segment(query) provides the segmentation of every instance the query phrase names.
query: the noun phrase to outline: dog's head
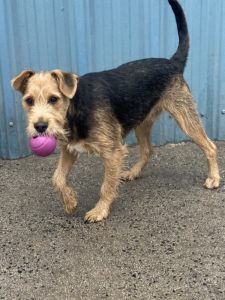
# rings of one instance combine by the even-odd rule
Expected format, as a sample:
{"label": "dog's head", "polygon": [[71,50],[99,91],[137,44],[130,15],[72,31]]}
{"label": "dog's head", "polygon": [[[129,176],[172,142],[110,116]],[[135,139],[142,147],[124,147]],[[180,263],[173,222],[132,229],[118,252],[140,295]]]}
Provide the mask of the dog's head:
{"label": "dog's head", "polygon": [[64,138],[66,134],[64,127],[66,119],[66,113],[71,100],[76,92],[78,80],[78,76],[74,74],[64,72],[60,70],[56,70],[49,72],[44,72],[36,73],[31,70],[26,70],[19,74],[19,75],[12,79],[11,84],[14,89],[22,93],[22,103],[24,108],[27,113],[28,124],[27,129],[28,136],[35,136],[43,134],[52,135],[59,137]]}

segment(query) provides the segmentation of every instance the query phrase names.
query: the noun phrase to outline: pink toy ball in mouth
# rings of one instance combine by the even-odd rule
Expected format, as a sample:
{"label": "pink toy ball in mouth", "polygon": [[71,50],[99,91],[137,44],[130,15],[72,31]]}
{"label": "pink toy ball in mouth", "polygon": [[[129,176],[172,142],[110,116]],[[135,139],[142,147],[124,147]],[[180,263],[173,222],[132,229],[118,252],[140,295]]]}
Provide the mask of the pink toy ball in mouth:
{"label": "pink toy ball in mouth", "polygon": [[29,139],[29,144],[31,149],[33,153],[39,156],[45,157],[53,153],[56,147],[57,141],[55,136],[37,136]]}

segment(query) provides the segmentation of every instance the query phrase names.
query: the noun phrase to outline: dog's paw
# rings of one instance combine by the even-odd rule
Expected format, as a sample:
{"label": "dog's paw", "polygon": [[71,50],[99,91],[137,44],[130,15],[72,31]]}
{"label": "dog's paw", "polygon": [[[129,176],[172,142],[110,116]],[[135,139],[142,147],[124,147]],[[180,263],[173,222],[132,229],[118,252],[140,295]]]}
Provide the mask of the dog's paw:
{"label": "dog's paw", "polygon": [[135,174],[134,172],[128,171],[123,171],[122,173],[121,171],[120,178],[121,180],[126,181],[131,181],[136,179],[141,175],[139,174]]}
{"label": "dog's paw", "polygon": [[67,214],[71,214],[74,213],[75,210],[77,206],[77,202],[73,201],[71,201],[64,204],[64,209]]}
{"label": "dog's paw", "polygon": [[87,222],[98,222],[104,220],[102,219],[106,219],[109,213],[109,209],[103,208],[101,208],[97,206],[96,207],[87,212],[84,219],[86,223]]}
{"label": "dog's paw", "polygon": [[213,178],[208,177],[205,182],[204,185],[205,188],[210,189],[215,189],[219,187],[220,182],[220,178],[215,177]]}

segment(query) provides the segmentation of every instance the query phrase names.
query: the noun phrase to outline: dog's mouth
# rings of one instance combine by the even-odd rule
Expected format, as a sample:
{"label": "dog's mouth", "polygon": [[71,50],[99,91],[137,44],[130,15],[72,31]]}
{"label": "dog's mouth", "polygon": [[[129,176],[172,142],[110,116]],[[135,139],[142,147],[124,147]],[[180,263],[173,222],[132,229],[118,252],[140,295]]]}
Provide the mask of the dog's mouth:
{"label": "dog's mouth", "polygon": [[64,142],[64,143],[68,141],[69,135],[69,133],[67,131],[57,132],[53,130],[52,132],[38,133],[37,132],[33,134],[28,136],[34,139],[38,138],[39,137],[46,137],[53,136],[59,141]]}
{"label": "dog's mouth", "polygon": [[36,138],[42,136],[48,137],[49,136],[54,136],[59,141],[65,142],[68,141],[69,136],[69,132],[65,128],[57,127],[48,127],[48,129],[44,132],[41,133],[36,131],[33,127],[33,125],[29,125],[27,128],[27,134],[29,138]]}
{"label": "dog's mouth", "polygon": [[36,138],[42,136],[52,136],[52,134],[46,133],[34,133],[36,134],[32,135],[32,138]]}

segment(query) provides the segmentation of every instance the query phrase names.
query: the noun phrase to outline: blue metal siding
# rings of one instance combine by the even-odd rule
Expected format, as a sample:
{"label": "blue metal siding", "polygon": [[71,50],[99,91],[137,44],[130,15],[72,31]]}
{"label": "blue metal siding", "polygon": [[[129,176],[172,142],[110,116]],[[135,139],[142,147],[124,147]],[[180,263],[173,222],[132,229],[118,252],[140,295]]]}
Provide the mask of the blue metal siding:
{"label": "blue metal siding", "polygon": [[[166,0],[4,0],[0,0],[0,39],[1,43],[0,52],[0,157],[9,158],[21,157],[29,154],[25,129],[25,117],[20,104],[20,96],[12,91],[10,87],[10,79],[22,70],[30,68],[38,71],[58,68],[69,71],[73,71],[80,75],[88,72],[108,69],[128,61],[149,57],[169,57],[176,51],[178,39],[174,16]],[[191,47],[189,59],[185,74],[197,103],[199,112],[202,117],[202,121],[209,136],[214,139],[225,139],[225,114],[220,113],[225,109],[225,10],[225,0],[182,0],[181,3],[186,13],[191,39]],[[163,114],[154,127],[152,140],[157,145],[169,142],[176,142],[187,139],[168,114]],[[134,138],[131,134],[128,139],[130,143],[134,142]]]}

